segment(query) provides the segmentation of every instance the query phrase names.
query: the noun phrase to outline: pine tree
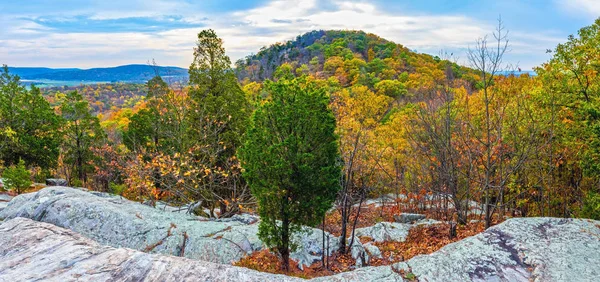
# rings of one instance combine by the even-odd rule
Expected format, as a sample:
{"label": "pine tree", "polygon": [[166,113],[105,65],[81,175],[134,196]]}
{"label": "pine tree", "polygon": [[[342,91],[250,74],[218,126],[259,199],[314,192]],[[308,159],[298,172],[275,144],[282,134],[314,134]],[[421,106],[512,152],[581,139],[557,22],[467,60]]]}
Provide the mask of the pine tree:
{"label": "pine tree", "polygon": [[29,188],[32,183],[30,179],[30,172],[26,169],[24,160],[20,160],[17,164],[9,167],[5,169],[2,175],[4,179],[7,190],[14,190],[18,195],[26,189]]}
{"label": "pine tree", "polygon": [[242,145],[243,137],[247,127],[250,107],[243,91],[239,85],[232,69],[230,58],[226,56],[222,41],[212,29],[199,32],[197,46],[194,51],[194,60],[189,69],[189,81],[190,87],[189,94],[193,104],[190,116],[190,124],[189,139],[194,141],[195,159],[203,161],[202,165],[217,168],[222,171],[222,175],[228,175],[227,179],[216,179],[208,185],[200,185],[208,188],[213,196],[211,201],[219,203],[222,215],[231,213],[227,206],[227,199],[239,198],[237,186],[243,185],[239,178],[239,165],[235,155],[238,147]]}
{"label": "pine tree", "polygon": [[335,133],[335,119],[328,105],[329,99],[323,90],[312,84],[306,83],[301,79],[283,80],[268,84],[267,88],[271,95],[271,99],[267,101],[256,110],[252,118],[251,126],[247,134],[247,140],[241,152],[242,165],[245,169],[244,176],[251,188],[252,193],[257,200],[261,219],[258,236],[268,245],[277,249],[282,258],[284,271],[289,269],[289,252],[296,246],[289,240],[292,233],[300,230],[303,225],[313,226],[318,224],[332,204],[339,189],[340,172],[338,146],[338,138]]}
{"label": "pine tree", "polygon": [[65,160],[73,165],[75,175],[79,181],[83,184],[87,183],[87,173],[92,169],[89,162],[93,156],[92,147],[98,145],[100,141],[104,138],[105,134],[100,125],[98,118],[92,115],[88,102],[76,90],[66,95],[60,106],[60,110],[65,123],[64,129],[65,139],[63,144],[64,148]]}
{"label": "pine tree", "polygon": [[29,166],[36,166],[46,169],[55,167],[58,158],[60,141],[60,119],[48,102],[42,95],[39,89],[32,85],[29,91],[21,84],[19,76],[9,74],[8,68],[5,65],[0,74],[0,158],[8,165],[17,164],[21,159]]}

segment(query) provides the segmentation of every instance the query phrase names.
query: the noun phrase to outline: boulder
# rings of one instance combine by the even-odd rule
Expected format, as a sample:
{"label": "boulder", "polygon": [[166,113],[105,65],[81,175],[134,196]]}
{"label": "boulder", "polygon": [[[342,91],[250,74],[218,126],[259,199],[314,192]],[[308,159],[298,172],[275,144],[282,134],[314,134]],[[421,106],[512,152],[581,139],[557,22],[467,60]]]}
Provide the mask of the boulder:
{"label": "boulder", "polygon": [[373,226],[362,228],[357,228],[355,231],[355,235],[358,237],[368,237],[372,239],[376,242],[395,241],[401,242],[405,241],[410,229],[412,226],[409,224],[396,223],[388,222],[380,222]]}
{"label": "boulder", "polygon": [[[92,192],[64,187],[48,187],[36,192],[17,196],[0,213],[0,220],[23,217],[49,223],[75,231],[101,244],[116,247],[124,247],[147,252],[174,255],[220,263],[230,264],[255,251],[263,249],[264,245],[257,235],[258,229],[257,217],[249,215],[239,215],[228,219],[208,220],[184,213],[165,211],[164,206],[152,207],[127,200],[119,196],[98,192]],[[290,257],[299,260],[301,265],[308,265],[320,260],[322,252],[322,235],[319,229],[307,228],[307,232],[297,234],[293,239],[298,245],[297,251],[292,252]],[[335,250],[337,246],[335,240],[330,240],[330,250]]]}
{"label": "boulder", "polygon": [[45,181],[47,186],[68,186],[68,181],[64,179],[60,179],[48,178],[50,179],[46,179],[46,181]]}
{"label": "boulder", "polygon": [[351,255],[354,260],[356,261],[355,265],[356,267],[360,267],[364,266],[368,263],[369,259],[369,255],[362,244],[361,245],[360,239],[355,237],[353,244],[350,250]]}
{"label": "boulder", "polygon": [[264,273],[240,267],[201,261],[192,260],[180,257],[150,254],[130,249],[103,246],[72,231],[49,224],[38,222],[23,218],[15,218],[0,224],[0,281],[162,281],[301,281],[301,279],[280,275]]}
{"label": "boulder", "polygon": [[[482,233],[448,245],[431,254],[417,256],[405,262],[395,264],[391,266],[369,267],[324,278],[323,281],[402,281],[400,275],[394,275],[402,270],[405,275],[415,276],[419,281],[586,281],[600,281],[600,241],[600,221],[580,219],[534,218],[513,218],[491,228]],[[368,249],[367,243],[364,249]]]}
{"label": "boulder", "polygon": [[409,223],[425,219],[425,215],[420,214],[408,213],[402,213],[398,215],[394,215],[394,218],[395,222],[402,223]]}
{"label": "boulder", "polygon": [[[251,251],[262,249],[262,243],[256,236],[258,223],[252,221],[250,215],[224,220],[201,221],[196,216],[163,211],[108,194],[61,187],[49,187],[37,192],[16,196],[0,214],[0,219],[7,219],[0,226],[0,281],[51,280],[59,281],[68,280],[239,280],[244,281],[293,279],[281,276],[273,276],[235,267],[210,263],[214,262],[231,263]],[[401,271],[422,281],[600,281],[600,221],[577,219],[535,218],[515,218],[493,227],[482,233],[448,245],[429,255],[422,255],[392,266],[366,267],[332,276],[320,278],[314,281],[402,281]],[[300,247],[290,256],[310,264],[319,259],[322,253],[321,230],[308,228],[309,232],[299,234],[294,238]],[[410,227],[436,222],[422,219],[415,224],[381,223],[368,229],[357,229],[357,236],[362,233],[372,237],[401,240]],[[358,258],[362,252],[375,256],[369,245],[356,242],[351,252]],[[338,249],[337,238],[330,237],[330,250]],[[52,224],[37,222],[16,217],[25,217]],[[184,256],[195,260],[176,257]]]}
{"label": "boulder", "polygon": [[364,248],[368,253],[371,257],[378,258],[382,258],[382,254],[379,248],[370,242],[368,243],[363,245]]}

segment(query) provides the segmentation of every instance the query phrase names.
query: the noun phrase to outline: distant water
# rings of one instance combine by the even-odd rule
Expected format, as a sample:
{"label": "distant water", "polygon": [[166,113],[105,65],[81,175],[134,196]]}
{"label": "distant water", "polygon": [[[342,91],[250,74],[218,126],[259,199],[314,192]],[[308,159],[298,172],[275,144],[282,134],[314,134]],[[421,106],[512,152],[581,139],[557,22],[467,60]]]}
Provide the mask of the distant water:
{"label": "distant water", "polygon": [[20,81],[27,87],[29,88],[32,84],[39,88],[51,87],[68,86],[90,85],[101,84],[108,84],[113,82],[105,81],[68,81],[46,80],[33,80],[21,79]]}
{"label": "distant water", "polygon": [[537,74],[535,71],[531,70],[525,70],[521,71],[502,71],[497,74],[507,76],[512,75],[519,76],[523,74],[528,74],[531,76],[537,76]]}

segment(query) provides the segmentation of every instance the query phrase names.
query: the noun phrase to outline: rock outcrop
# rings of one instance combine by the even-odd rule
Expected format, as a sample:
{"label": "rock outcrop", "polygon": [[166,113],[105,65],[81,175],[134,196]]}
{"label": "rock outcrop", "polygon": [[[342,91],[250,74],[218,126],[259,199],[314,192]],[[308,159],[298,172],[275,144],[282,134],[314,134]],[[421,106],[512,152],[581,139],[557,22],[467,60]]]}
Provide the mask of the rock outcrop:
{"label": "rock outcrop", "polygon": [[[106,194],[54,187],[15,197],[0,214],[0,219],[7,219],[0,226],[0,281],[52,280],[57,281],[84,280],[149,280],[272,281],[295,281],[296,279],[257,272],[242,268],[206,262],[200,260],[227,263],[247,252],[262,247],[256,235],[256,218],[246,215],[219,221],[201,221],[198,217],[177,213],[166,212]],[[580,219],[534,218],[513,218],[482,233],[448,245],[429,255],[422,255],[391,266],[367,267],[332,276],[319,278],[314,281],[403,281],[403,277],[415,277],[421,281],[600,281],[600,221]],[[295,253],[307,261],[319,256],[321,232],[300,237],[301,253]],[[366,252],[373,257],[378,252],[369,245],[360,245],[354,252]],[[178,257],[182,255],[195,260]],[[421,224],[433,223],[426,220]]]}
{"label": "rock outcrop", "polygon": [[425,215],[420,214],[408,213],[402,213],[398,215],[394,215],[394,220],[399,223],[410,223],[416,221],[425,219]]}
{"label": "rock outcrop", "polygon": [[49,224],[38,222],[23,218],[16,218],[5,222],[0,225],[0,281],[155,281],[298,281],[302,280],[296,278],[259,272],[244,268],[172,256],[150,254],[130,249],[103,246],[72,231]]}
{"label": "rock outcrop", "polygon": [[435,220],[427,219],[417,221],[413,224],[404,223],[388,222],[381,222],[369,227],[359,228],[355,229],[355,235],[359,237],[368,237],[372,239],[376,242],[394,241],[401,242],[405,241],[409,233],[410,229],[419,226],[423,225],[427,225],[440,224],[441,222]]}
{"label": "rock outcrop", "polygon": [[[188,257],[189,258],[227,264],[240,260],[243,256],[265,248],[257,236],[258,230],[258,218],[250,215],[239,215],[228,219],[212,220],[176,212],[171,212],[130,201],[120,197],[105,193],[91,192],[65,187],[48,187],[37,192],[16,196],[0,213],[0,220],[22,217],[49,223],[72,230],[101,244],[118,248],[123,247],[153,253]],[[322,250],[322,235],[320,229],[306,228],[306,231],[293,238],[299,245],[298,249],[290,257],[297,260],[304,265],[309,265],[321,258]],[[337,239],[330,239],[330,251],[336,250]]]}
{"label": "rock outcrop", "polygon": [[60,179],[50,178],[45,180],[45,184],[49,186],[66,186],[68,185],[68,181],[64,179]]}
{"label": "rock outcrop", "polygon": [[8,204],[12,199],[13,197],[7,194],[1,193],[0,194],[0,211],[1,211],[8,206]]}
{"label": "rock outcrop", "polygon": [[442,276],[447,281],[600,281],[600,225],[600,221],[579,219],[535,218],[514,218],[491,228],[482,233],[448,245],[433,254],[414,257],[406,263],[412,272],[422,281],[440,281]]}

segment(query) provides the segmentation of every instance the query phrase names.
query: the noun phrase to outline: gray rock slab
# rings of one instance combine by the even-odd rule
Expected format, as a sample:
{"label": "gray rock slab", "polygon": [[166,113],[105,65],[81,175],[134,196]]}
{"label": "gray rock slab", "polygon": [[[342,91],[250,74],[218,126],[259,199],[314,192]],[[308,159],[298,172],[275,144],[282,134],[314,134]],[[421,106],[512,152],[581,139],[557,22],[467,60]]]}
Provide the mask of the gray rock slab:
{"label": "gray rock slab", "polygon": [[425,219],[425,215],[420,214],[408,213],[401,213],[398,215],[394,215],[394,220],[399,223],[410,223],[416,221]]}
{"label": "gray rock slab", "polygon": [[[16,196],[0,213],[0,220],[23,217],[49,223],[75,231],[102,244],[118,248],[124,247],[147,252],[171,255],[183,255],[189,258],[229,264],[265,247],[257,236],[258,228],[258,217],[250,215],[238,215],[229,219],[215,220],[208,220],[195,216],[182,213],[167,211],[161,206],[156,208],[130,201],[119,196],[98,192],[92,192],[66,187],[47,187],[37,192]],[[296,251],[291,253],[291,257],[300,261],[304,265],[309,265],[321,258],[322,235],[320,230],[307,227],[308,232],[302,233],[293,238],[299,245]],[[335,240],[330,240],[330,250],[335,250],[337,246]]]}
{"label": "gray rock slab", "polygon": [[395,241],[404,242],[407,236],[408,236],[411,225],[409,224],[386,222],[380,222],[373,226],[361,228],[357,228],[355,231],[355,235],[358,237],[363,237],[363,236],[372,238],[376,242]]}
{"label": "gray rock slab", "polygon": [[0,193],[0,202],[6,202],[11,201],[13,197],[9,195],[4,193]]}
{"label": "gray rock slab", "polygon": [[371,257],[378,258],[382,258],[382,254],[379,248],[370,242],[363,245],[364,249],[368,252]]}
{"label": "gray rock slab", "polygon": [[115,248],[101,245],[70,230],[24,218],[15,218],[0,224],[0,281],[141,281],[279,281],[301,281],[301,279],[279,275],[264,273],[240,267],[195,260],[180,257],[151,254],[125,248]]}
{"label": "gray rock slab", "polygon": [[491,228],[482,233],[448,245],[436,252],[429,255],[417,256],[406,262],[420,281],[600,281],[600,221],[579,219],[535,218],[514,218]]}
{"label": "gray rock slab", "polygon": [[[194,259],[228,263],[248,250],[258,248],[259,240],[255,237],[257,224],[244,224],[245,220],[213,221],[198,221],[196,217],[177,213],[165,212],[104,193],[93,193],[75,189],[55,187],[15,197],[0,214],[0,219],[12,219],[0,224],[0,281],[53,280],[57,281],[84,280],[128,280],[169,280],[172,274],[173,280],[254,281],[256,273],[234,267],[147,253],[159,253],[180,256],[184,231],[188,236],[184,255]],[[600,221],[579,219],[535,218],[513,218],[482,233],[448,245],[429,255],[422,255],[392,266],[366,267],[332,276],[320,278],[314,281],[403,281],[398,270],[413,274],[421,281],[600,281]],[[314,228],[312,234],[302,236],[300,241],[306,261],[320,257],[321,233]],[[161,238],[165,242],[144,253],[132,249],[143,250]],[[265,281],[283,280],[289,278],[264,275],[259,278]],[[46,224],[15,218],[20,216],[50,223]],[[381,223],[380,227],[400,223]],[[407,226],[433,223],[427,221]],[[170,227],[172,236],[165,236]],[[360,246],[368,252],[368,247]]]}
{"label": "gray rock slab", "polygon": [[66,186],[68,185],[68,181],[64,179],[58,179],[50,178],[45,180],[45,184],[51,186]]}

